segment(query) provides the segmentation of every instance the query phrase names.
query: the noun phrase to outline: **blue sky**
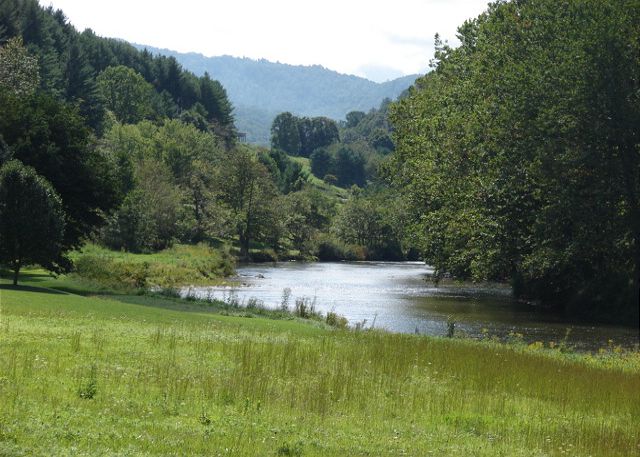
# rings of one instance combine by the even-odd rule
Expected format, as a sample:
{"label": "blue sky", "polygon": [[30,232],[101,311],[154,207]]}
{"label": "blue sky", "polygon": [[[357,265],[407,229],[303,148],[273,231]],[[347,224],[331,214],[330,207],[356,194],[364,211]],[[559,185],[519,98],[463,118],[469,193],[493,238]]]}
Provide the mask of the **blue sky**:
{"label": "blue sky", "polygon": [[327,0],[308,2],[297,0],[275,0],[269,1],[247,0],[204,1],[198,0],[165,1],[153,0],[40,0],[42,5],[62,9],[73,25],[80,30],[90,28],[100,35],[183,52],[198,52],[207,56],[226,55],[266,59],[285,63],[306,65],[319,64],[342,73],[353,74],[377,81],[382,81],[407,74],[424,73],[433,54],[433,38],[436,32],[455,45],[455,29],[467,19],[478,15],[487,8],[487,0]]}

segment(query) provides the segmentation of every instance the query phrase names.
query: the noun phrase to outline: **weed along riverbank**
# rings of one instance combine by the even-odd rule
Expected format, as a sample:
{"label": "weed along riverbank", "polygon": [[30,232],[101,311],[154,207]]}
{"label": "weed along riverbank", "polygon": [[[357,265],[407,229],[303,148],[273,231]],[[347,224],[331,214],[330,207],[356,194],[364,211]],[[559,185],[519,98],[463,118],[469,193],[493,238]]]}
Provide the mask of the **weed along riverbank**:
{"label": "weed along riverbank", "polygon": [[527,346],[372,331],[340,330],[323,322],[265,310],[244,310],[156,295],[96,295],[87,290],[84,296],[60,289],[80,291],[80,285],[68,278],[51,279],[37,273],[26,274],[25,285],[16,288],[3,281],[1,288],[0,355],[0,455],[269,455],[342,456],[346,455],[609,456],[637,455],[640,443],[640,357],[637,352],[612,350],[599,354],[576,354]]}

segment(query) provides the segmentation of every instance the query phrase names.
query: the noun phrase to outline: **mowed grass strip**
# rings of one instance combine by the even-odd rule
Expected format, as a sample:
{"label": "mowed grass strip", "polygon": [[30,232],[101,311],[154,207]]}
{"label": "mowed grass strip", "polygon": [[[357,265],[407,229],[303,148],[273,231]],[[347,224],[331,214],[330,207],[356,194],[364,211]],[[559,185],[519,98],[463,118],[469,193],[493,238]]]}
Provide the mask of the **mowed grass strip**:
{"label": "mowed grass strip", "polygon": [[241,317],[155,307],[148,298],[137,304],[99,297],[85,297],[39,288],[4,288],[0,289],[0,455],[313,455],[590,456],[631,456],[640,454],[640,378],[637,352],[604,361],[583,356],[554,354],[517,347],[377,332],[330,331],[296,321]]}

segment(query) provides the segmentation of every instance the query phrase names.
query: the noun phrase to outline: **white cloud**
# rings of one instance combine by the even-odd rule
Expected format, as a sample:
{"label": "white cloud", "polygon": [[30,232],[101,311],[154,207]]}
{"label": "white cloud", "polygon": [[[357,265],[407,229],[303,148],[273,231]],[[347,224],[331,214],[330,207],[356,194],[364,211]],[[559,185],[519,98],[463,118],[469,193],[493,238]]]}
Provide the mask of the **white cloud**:
{"label": "white cloud", "polygon": [[194,0],[176,2],[144,0],[51,0],[41,0],[42,4],[63,10],[72,24],[81,30],[91,27],[98,35],[121,38],[130,41],[184,52],[193,51],[210,56],[226,54],[243,57],[260,58],[294,64],[318,64],[341,72],[378,78],[386,74],[411,74],[425,71],[433,53],[433,36],[437,32],[454,43],[456,27],[469,18],[476,16],[486,9],[487,0],[398,0],[394,2],[375,0],[328,0],[310,3],[294,0],[239,0],[218,2]]}

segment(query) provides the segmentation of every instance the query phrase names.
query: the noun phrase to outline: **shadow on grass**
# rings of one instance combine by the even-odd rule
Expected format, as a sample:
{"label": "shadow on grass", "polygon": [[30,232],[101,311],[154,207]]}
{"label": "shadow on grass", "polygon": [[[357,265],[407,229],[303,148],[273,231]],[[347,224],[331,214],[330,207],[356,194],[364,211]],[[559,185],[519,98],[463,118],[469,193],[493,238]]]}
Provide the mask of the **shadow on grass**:
{"label": "shadow on grass", "polygon": [[202,313],[203,312],[209,312],[215,314],[220,314],[224,309],[223,303],[208,305],[201,303],[189,301],[175,297],[164,297],[160,295],[134,294],[114,294],[112,295],[99,293],[95,295],[99,297],[103,296],[108,299],[124,303],[164,309],[168,309],[177,311],[194,312]]}
{"label": "shadow on grass", "polygon": [[[53,279],[53,276],[47,273],[43,272],[30,272],[21,272],[19,276],[19,282],[27,281],[28,282],[41,282]],[[13,276],[13,272],[11,272],[5,269],[0,269],[0,279],[12,280]]]}
{"label": "shadow on grass", "polygon": [[7,290],[24,291],[31,292],[44,293],[58,295],[65,295],[68,293],[63,291],[54,289],[37,287],[32,286],[20,285],[15,286],[12,284],[0,284],[0,290]]}

